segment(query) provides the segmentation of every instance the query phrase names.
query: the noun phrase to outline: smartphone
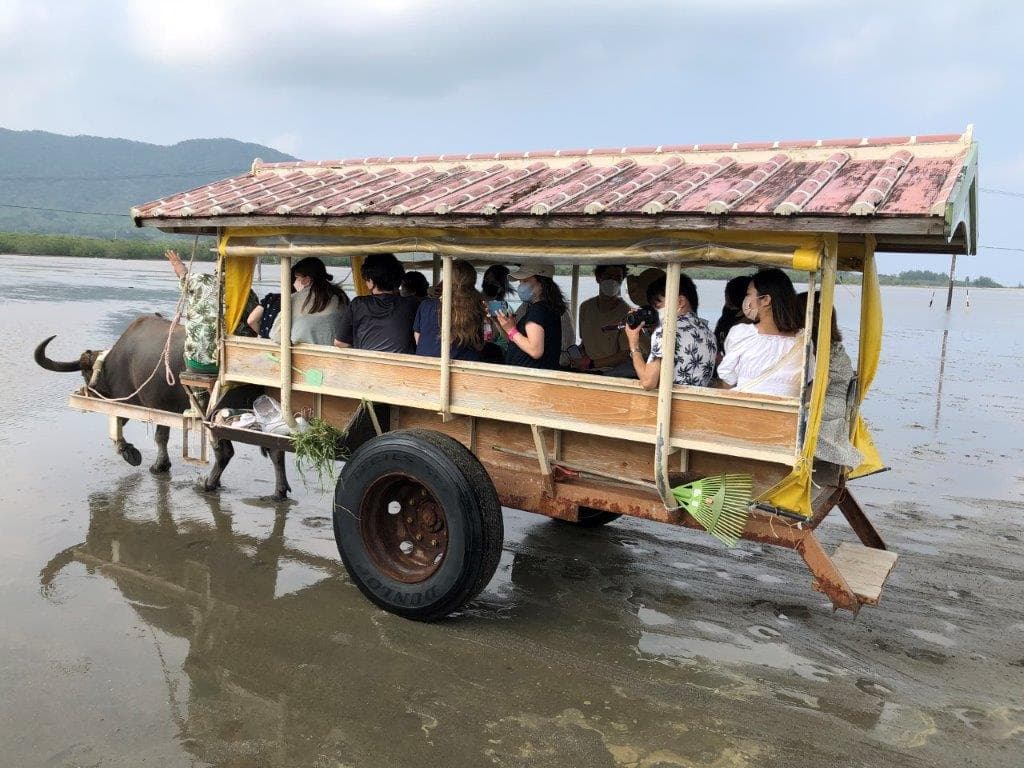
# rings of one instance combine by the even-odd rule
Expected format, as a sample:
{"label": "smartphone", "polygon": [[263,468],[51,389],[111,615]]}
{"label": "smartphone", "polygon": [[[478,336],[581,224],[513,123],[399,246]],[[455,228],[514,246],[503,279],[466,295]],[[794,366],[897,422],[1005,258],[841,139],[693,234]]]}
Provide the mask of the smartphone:
{"label": "smartphone", "polygon": [[582,350],[578,344],[573,344],[566,348],[566,352],[569,358],[573,360],[580,360],[583,356]]}
{"label": "smartphone", "polygon": [[512,312],[507,301],[501,300],[490,300],[488,303],[488,315],[495,316],[500,312],[508,315],[512,315]]}

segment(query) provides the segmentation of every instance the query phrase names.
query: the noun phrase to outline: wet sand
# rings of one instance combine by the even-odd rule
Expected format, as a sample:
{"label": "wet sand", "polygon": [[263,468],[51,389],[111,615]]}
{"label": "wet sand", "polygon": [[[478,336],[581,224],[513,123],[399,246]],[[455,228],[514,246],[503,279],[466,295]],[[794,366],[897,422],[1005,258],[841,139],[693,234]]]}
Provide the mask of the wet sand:
{"label": "wet sand", "polygon": [[[462,615],[432,626],[408,622],[373,608],[346,578],[332,538],[329,498],[293,479],[294,499],[280,506],[258,500],[273,488],[269,463],[242,445],[217,496],[194,489],[202,470],[176,461],[169,480],[144,470],[154,453],[145,426],[129,424],[126,434],[144,453],[143,468],[131,468],[112,452],[101,417],[70,412],[64,402],[81,377],[42,371],[30,361],[33,345],[55,332],[52,354],[63,359],[109,344],[137,311],[172,311],[177,289],[164,264],[0,257],[3,393],[0,592],[0,764],[15,766],[620,766],[1020,766],[1024,735],[1024,609],[1021,604],[1024,414],[1020,393],[1024,372],[1024,291],[974,291],[947,316],[929,289],[884,288],[887,323],[883,366],[865,411],[892,471],[856,483],[856,493],[899,561],[878,608],[834,614],[795,553],[744,543],[729,551],[702,534],[627,519],[590,532],[507,509],[504,555],[493,583]],[[821,527],[828,546],[855,538],[837,514]],[[841,324],[849,330],[855,289],[839,289]],[[716,311],[720,284],[700,284],[702,299]]]}

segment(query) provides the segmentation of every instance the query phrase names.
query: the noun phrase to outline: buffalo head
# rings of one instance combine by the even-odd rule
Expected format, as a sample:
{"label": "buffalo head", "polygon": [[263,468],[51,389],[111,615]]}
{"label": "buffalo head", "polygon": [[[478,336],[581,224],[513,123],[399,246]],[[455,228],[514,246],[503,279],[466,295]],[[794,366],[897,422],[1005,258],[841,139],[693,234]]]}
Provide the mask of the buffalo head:
{"label": "buffalo head", "polygon": [[77,361],[67,362],[55,361],[47,357],[46,352],[47,345],[57,336],[54,335],[43,340],[35,349],[34,356],[36,363],[45,369],[57,372],[71,372],[80,371],[86,383],[90,381],[95,363],[101,352],[93,350],[87,350],[81,354]]}

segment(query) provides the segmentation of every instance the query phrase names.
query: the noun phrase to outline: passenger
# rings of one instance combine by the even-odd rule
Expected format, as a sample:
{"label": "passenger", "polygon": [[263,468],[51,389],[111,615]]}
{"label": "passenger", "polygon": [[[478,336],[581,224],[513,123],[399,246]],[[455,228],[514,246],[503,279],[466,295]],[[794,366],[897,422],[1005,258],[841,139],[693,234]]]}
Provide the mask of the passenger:
{"label": "passenger", "polygon": [[579,332],[582,356],[571,361],[572,367],[581,370],[596,369],[605,372],[629,361],[629,344],[623,330],[604,331],[603,327],[619,323],[631,307],[621,297],[622,284],[626,275],[626,265],[599,265],[594,270],[594,275],[599,287],[599,294],[583,302],[579,308]]}
{"label": "passenger", "polygon": [[[572,308],[566,302],[566,308],[560,318],[560,347],[557,368],[569,369],[572,359],[568,350],[576,345],[576,324]],[[515,315],[517,321],[524,317],[528,309],[528,304],[524,301],[517,309]],[[552,266],[552,277],[554,272]]]}
{"label": "passenger", "polygon": [[[479,361],[484,344],[483,326],[486,317],[482,295],[475,289],[476,271],[468,261],[454,261],[452,267],[451,299],[452,303],[451,348],[451,359]],[[428,298],[420,303],[413,325],[417,356],[441,357],[441,300]]]}
{"label": "passenger", "polygon": [[646,296],[647,303],[652,307],[661,311],[662,323],[651,336],[651,352],[645,360],[639,345],[642,328],[626,328],[625,333],[629,342],[630,355],[637,377],[644,388],[649,390],[658,387],[663,354],[663,334],[665,322],[674,313],[676,320],[676,349],[673,380],[675,384],[694,386],[708,386],[712,381],[717,348],[714,336],[707,322],[697,315],[699,301],[695,283],[686,275],[681,273],[677,300],[674,307],[666,299],[666,278],[659,278],[648,286]]}
{"label": "passenger", "polygon": [[417,302],[421,302],[428,297],[429,284],[427,279],[421,272],[413,270],[405,272],[399,287],[399,295],[405,297],[410,297],[415,298]]}
{"label": "passenger", "polygon": [[[851,383],[856,377],[852,362],[842,343],[842,335],[838,325],[836,312],[833,308],[831,315],[831,333],[829,357],[828,385],[826,390],[823,411],[815,451],[815,459],[850,469],[857,468],[863,461],[863,455],[853,445],[850,439],[851,428],[850,419],[852,404],[851,399]],[[820,314],[820,293],[816,291],[813,310],[812,343],[815,354],[817,354],[817,337]],[[806,311],[807,293],[803,292],[797,296],[797,309],[803,317]]]}
{"label": "passenger", "polygon": [[[665,278],[665,271],[659,268],[649,267],[636,274],[627,274],[626,279],[627,297],[634,306],[641,308],[648,306],[647,299],[647,288],[657,280]],[[645,360],[649,357],[651,336],[647,333],[643,333],[640,338],[639,347]],[[632,359],[624,366],[609,374],[615,376],[621,375],[623,367],[628,370],[628,377],[635,378]]]}
{"label": "passenger", "polygon": [[341,348],[350,348],[412,354],[416,352],[412,328],[418,305],[416,299],[397,295],[404,272],[402,265],[394,254],[369,254],[365,259],[362,269],[362,276],[370,295],[355,297],[339,319],[335,333],[334,346]]}
{"label": "passenger", "polygon": [[509,339],[507,362],[511,365],[553,370],[558,369],[560,356],[562,352],[562,319],[568,310],[562,292],[553,279],[554,269],[551,265],[526,262],[518,270],[509,274],[510,279],[519,280],[517,292],[525,307],[521,318],[498,312],[496,317],[501,328]]}
{"label": "passenger", "polygon": [[719,351],[719,359],[724,355],[726,338],[731,329],[738,324],[750,324],[749,320],[745,317],[742,311],[742,306],[750,280],[749,274],[730,279],[726,284],[724,291],[724,302],[721,315],[715,326],[714,332]]}
{"label": "passenger", "polygon": [[250,289],[247,298],[246,303],[243,309],[242,318],[237,325],[234,331],[233,335],[251,338],[259,337],[257,331],[252,329],[246,320],[259,306],[259,300],[257,295],[254,290]]}
{"label": "passenger", "polygon": [[281,294],[276,292],[269,292],[249,314],[247,318],[247,325],[261,338],[270,338],[270,333],[281,307]]}
{"label": "passenger", "polygon": [[495,303],[507,302],[508,297],[514,293],[508,281],[509,269],[505,266],[496,264],[487,268],[482,277],[481,292],[488,305],[485,333],[485,348],[482,355],[482,361],[499,364],[503,364],[507,356],[509,341],[497,322],[495,314],[490,307]]}
{"label": "passenger", "polygon": [[184,323],[185,329],[184,362],[187,369],[198,373],[213,374],[218,373],[217,340],[218,319],[220,314],[217,279],[215,274],[198,272],[190,273],[175,250],[167,249],[164,253],[179,280],[180,290],[185,294]]}
{"label": "passenger", "polygon": [[763,269],[752,276],[742,306],[743,313],[756,330],[751,334],[742,326],[735,326],[727,337],[725,354],[718,366],[719,387],[786,397],[799,397],[803,377],[802,352],[802,338],[799,333],[803,326],[803,316],[798,312],[795,291],[789,277],[780,268]]}
{"label": "passenger", "polygon": [[496,264],[487,268],[483,275],[481,291],[486,301],[504,301],[514,292],[509,283],[510,270],[505,266]]}
{"label": "passenger", "polygon": [[[293,344],[306,343],[329,346],[333,343],[335,327],[350,299],[343,290],[332,282],[333,278],[327,271],[323,261],[316,257],[307,257],[297,262],[291,270],[294,292],[291,297],[291,340]],[[279,343],[281,334],[280,323],[281,317],[279,313],[272,324],[269,339]]]}

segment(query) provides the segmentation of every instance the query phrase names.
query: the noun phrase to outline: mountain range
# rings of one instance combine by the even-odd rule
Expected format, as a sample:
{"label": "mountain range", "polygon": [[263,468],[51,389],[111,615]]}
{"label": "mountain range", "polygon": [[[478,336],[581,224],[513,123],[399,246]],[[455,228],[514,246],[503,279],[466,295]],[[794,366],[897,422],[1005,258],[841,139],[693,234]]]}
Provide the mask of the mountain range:
{"label": "mountain range", "polygon": [[123,139],[86,136],[67,136],[40,131],[16,131],[0,128],[0,231],[68,234],[98,237],[148,239],[161,236],[157,230],[136,228],[128,215],[129,207],[247,171],[256,157],[271,162],[297,159],[267,146],[223,138],[186,140],[168,147]]}

